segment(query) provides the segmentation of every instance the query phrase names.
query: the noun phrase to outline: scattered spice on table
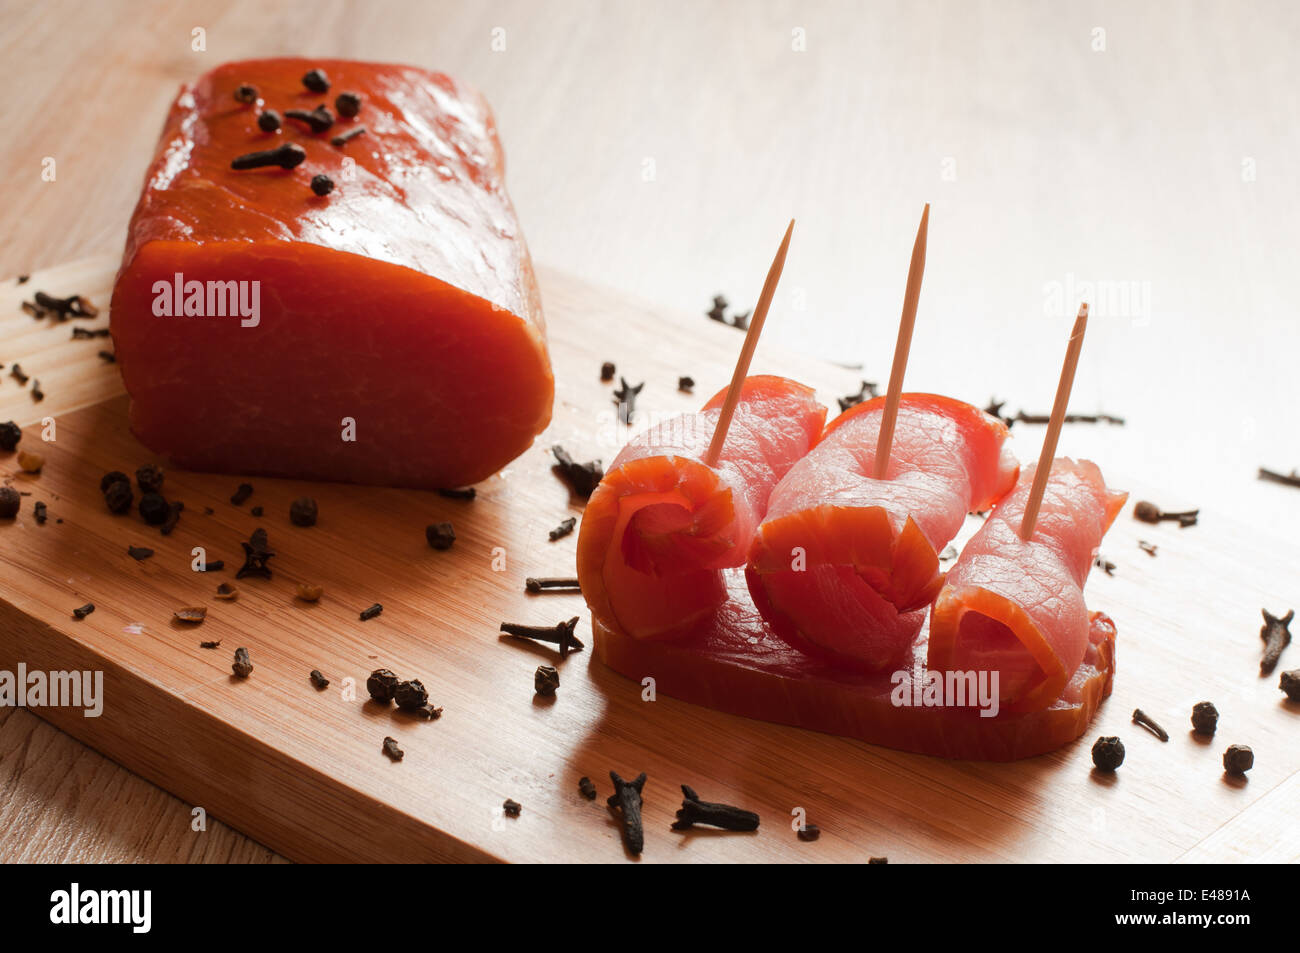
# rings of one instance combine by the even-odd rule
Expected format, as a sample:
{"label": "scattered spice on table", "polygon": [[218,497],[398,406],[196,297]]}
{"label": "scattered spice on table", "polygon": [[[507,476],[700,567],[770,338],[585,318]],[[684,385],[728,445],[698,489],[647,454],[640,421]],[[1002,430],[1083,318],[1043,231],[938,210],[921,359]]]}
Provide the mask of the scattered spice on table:
{"label": "scattered spice on table", "polygon": [[162,525],[167,519],[169,512],[169,507],[167,502],[161,494],[154,492],[144,492],[141,497],[138,507],[139,514],[149,525]]}
{"label": "scattered spice on table", "polygon": [[416,709],[416,713],[427,720],[435,720],[440,717],[444,709],[440,706],[434,706],[430,702]]}
{"label": "scattered spice on table", "polygon": [[167,515],[160,527],[161,534],[165,536],[170,534],[175,528],[179,521],[180,515],[184,508],[183,502],[179,501],[173,501],[168,504]]}
{"label": "scattered spice on table", "polygon": [[987,406],[983,408],[984,412],[1002,421],[1005,426],[1011,428],[1016,421],[1014,417],[1003,415],[1002,410],[1007,401],[999,401],[995,397],[991,397]]}
{"label": "scattered spice on table", "polygon": [[331,138],[331,145],[338,147],[344,146],[353,139],[367,132],[365,125],[357,125],[350,129]]}
{"label": "scattered spice on table", "polygon": [[1232,744],[1225,751],[1223,757],[1223,765],[1226,772],[1233,775],[1243,775],[1253,767],[1254,759],[1252,750],[1248,745]]}
{"label": "scattered spice on table", "polygon": [[26,385],[30,378],[23,371],[18,363],[14,363],[11,368],[10,372],[10,376],[16,380],[21,385]]}
{"label": "scattered spice on table", "polygon": [[193,607],[184,607],[174,610],[173,616],[179,621],[196,624],[203,622],[206,617],[206,607],[195,606]]}
{"label": "scattered spice on table", "polygon": [[1258,468],[1258,478],[1260,479],[1295,487],[1300,487],[1300,471],[1292,470],[1289,474],[1285,474],[1262,467]]}
{"label": "scattered spice on table", "polygon": [[239,506],[245,502],[253,492],[253,486],[248,483],[240,483],[234,493],[230,498],[230,502],[234,505]]}
{"label": "scattered spice on table", "polygon": [[254,668],[247,648],[240,647],[235,650],[232,670],[237,677],[244,678],[248,678]]}
{"label": "scattered spice on table", "polygon": [[245,553],[245,562],[236,573],[236,579],[241,579],[247,576],[251,576],[268,579],[272,579],[272,571],[266,562],[276,554],[269,549],[268,535],[264,528],[257,528],[251,535],[249,541],[240,543]]}
{"label": "scattered spice on table", "polygon": [[554,697],[560,684],[559,672],[555,667],[547,665],[539,665],[535,672],[534,679],[535,693],[545,697]]}
{"label": "scattered spice on table", "polygon": [[719,803],[702,801],[694,790],[689,786],[684,784],[680,786],[684,796],[681,809],[676,812],[676,820],[670,829],[677,831],[688,830],[697,825],[703,825],[729,831],[745,832],[757,830],[760,822],[759,814],[730,805]]}
{"label": "scattered spice on table", "polygon": [[227,601],[235,601],[238,597],[238,592],[236,588],[229,583],[223,582],[216,587],[215,598]]}
{"label": "scattered spice on table", "polygon": [[216,572],[224,569],[224,560],[205,560],[200,571],[203,572]]}
{"label": "scattered spice on table", "polygon": [[7,452],[13,452],[16,448],[22,437],[22,432],[20,427],[12,420],[0,424],[0,450]]}
{"label": "scattered spice on table", "polygon": [[1164,521],[1177,521],[1182,529],[1197,524],[1199,509],[1180,512],[1164,512],[1156,505],[1148,501],[1140,501],[1135,504],[1133,516],[1140,521],[1154,524]]}
{"label": "scattered spice on table", "polygon": [[885,864],[889,863],[888,856],[873,856],[868,859],[867,863],[870,865]]}
{"label": "scattered spice on table", "polygon": [[1287,696],[1290,701],[1295,702],[1300,702],[1300,669],[1281,672],[1279,687]]}
{"label": "scattered spice on table", "polygon": [[729,305],[725,297],[719,294],[713,297],[712,306],[709,310],[705,312],[710,319],[721,323],[726,323],[725,312]]}
{"label": "scattered spice on table", "polygon": [[613,380],[616,372],[616,365],[612,362],[606,361],[602,363],[600,373],[600,380],[603,382],[609,382]]}
{"label": "scattered spice on table", "polygon": [[426,541],[431,548],[441,551],[445,551],[451,548],[455,541],[456,537],[453,526],[450,522],[442,522],[434,524],[426,526]]}
{"label": "scattered spice on table", "polygon": [[375,603],[360,612],[359,617],[361,621],[367,621],[380,615],[383,611],[383,606],[379,603]]}
{"label": "scattered spice on table", "polygon": [[282,125],[282,117],[275,109],[267,109],[260,113],[257,120],[258,127],[264,132],[274,132],[280,129]]}
{"label": "scattered spice on table", "polygon": [[21,285],[27,283],[30,279],[30,274],[23,274],[18,276],[17,277],[16,284]]}
{"label": "scattered spice on table", "polygon": [[693,393],[693,389],[696,384],[692,376],[679,376],[678,381],[678,390],[688,394]]}
{"label": "scattered spice on table", "polygon": [[206,649],[215,649],[219,647],[221,643],[221,640],[216,640],[214,641],[202,641],[199,643],[201,648]]}
{"label": "scattered spice on table", "polygon": [[92,603],[86,603],[85,605],[75,608],[72,612],[74,618],[78,620],[82,620],[88,615],[95,611],[95,605]]}
{"label": "scattered spice on table", "polygon": [[129,544],[127,552],[133,558],[138,561],[142,561],[153,556],[154,552],[151,548],[145,547],[139,547]]}
{"label": "scattered spice on table", "polygon": [[731,326],[740,330],[748,330],[751,311],[747,311],[733,315],[731,322]]}
{"label": "scattered spice on table", "polygon": [[112,484],[119,482],[130,484],[130,477],[121,471],[107,471],[101,478],[100,487],[101,492],[106,492]]}
{"label": "scattered spice on table", "polygon": [[580,591],[580,583],[576,577],[528,577],[525,581],[525,591],[532,593],[537,593],[545,591],[567,590]]}
{"label": "scattered spice on table", "polygon": [[398,708],[407,711],[416,711],[428,704],[428,692],[420,680],[414,679],[406,681],[401,681],[395,686],[393,698]]}
{"label": "scattered spice on table", "polygon": [[503,804],[503,810],[506,816],[514,818],[519,817],[522,809],[522,805],[512,799],[506,799]]}
{"label": "scattered spice on table", "polygon": [[299,583],[296,587],[295,596],[299,599],[306,602],[318,602],[321,598],[323,594],[323,587],[315,584]]}
{"label": "scattered spice on table", "polygon": [[1094,561],[1095,566],[1102,569],[1107,576],[1113,576],[1116,568],[1116,564],[1098,554]]}
{"label": "scattered spice on table", "polygon": [[38,524],[43,525],[48,519],[48,513],[47,504],[43,501],[36,501],[34,505],[34,519]]}
{"label": "scattered spice on table", "polygon": [[1216,732],[1219,714],[1215,705],[1207,700],[1195,704],[1192,709],[1191,722],[1196,733],[1204,735],[1212,735]]}
{"label": "scattered spice on table", "polygon": [[248,170],[276,166],[287,170],[295,167],[305,160],[306,156],[305,150],[299,144],[286,142],[276,148],[251,152],[237,157],[231,161],[231,170]]}
{"label": "scattered spice on table", "polygon": [[589,777],[584,776],[579,779],[578,785],[580,793],[587,799],[594,801],[597,796],[597,790],[594,784]]}
{"label": "scattered spice on table", "polygon": [[321,197],[329,195],[334,190],[334,182],[329,176],[318,173],[311,178],[310,183],[310,189],[316,196]]}
{"label": "scattered spice on table", "polygon": [[104,492],[105,504],[110,512],[119,515],[129,512],[134,501],[134,493],[129,482],[124,479],[123,481],[111,483]]}
{"label": "scattered spice on table", "polygon": [[0,518],[7,519],[14,519],[20,511],[21,503],[21,494],[10,486],[0,487]]}
{"label": "scattered spice on table", "polygon": [[116,363],[116,356],[114,352],[103,350],[98,351],[98,357],[108,363]]}
{"label": "scattered spice on table", "polygon": [[309,676],[312,683],[317,690],[324,690],[329,686],[330,682],[319,670],[311,670]]}
{"label": "scattered spice on table", "polygon": [[305,123],[314,134],[323,133],[334,125],[334,115],[328,108],[322,105],[310,111],[299,109],[289,109],[284,112],[284,118]]}
{"label": "scattered spice on table", "polygon": [[310,527],[316,524],[318,516],[318,505],[314,498],[308,497],[300,497],[292,502],[289,511],[290,520],[293,525],[301,527]]}
{"label": "scattered spice on table", "polygon": [[98,308],[84,295],[76,294],[61,298],[42,291],[37,291],[31,304],[24,302],[23,309],[37,318],[52,316],[58,321],[64,321],[70,318],[93,318],[99,315]]}
{"label": "scattered spice on table", "polygon": [[867,400],[878,396],[878,384],[872,381],[862,380],[860,388],[857,393],[836,398],[842,413],[852,407],[862,403]]}
{"label": "scattered spice on table", "polygon": [[45,397],[45,394],[41,387],[39,380],[34,380],[31,387],[30,393],[33,401],[38,402],[43,401]]}
{"label": "scattered spice on table", "polygon": [[476,489],[472,487],[467,488],[441,488],[437,491],[439,495],[448,498],[469,501],[476,499]]}
{"label": "scattered spice on table", "polygon": [[577,463],[563,447],[557,444],[552,447],[552,452],[557,462],[555,469],[562,478],[568,483],[575,494],[587,499],[599,484],[604,475],[600,460],[595,460],[584,463]]}
{"label": "scattered spice on table", "polygon": [[343,91],[336,97],[335,107],[339,114],[347,118],[353,118],[359,113],[362,103],[362,98],[358,93],[351,91]]}
{"label": "scattered spice on table", "polygon": [[142,493],[161,493],[165,478],[163,470],[155,464],[146,464],[138,467],[135,474],[137,483]]}
{"label": "scattered spice on table", "polygon": [[319,93],[327,93],[330,87],[330,82],[325,72],[318,68],[313,68],[303,75],[302,82],[305,87],[312,92]]}
{"label": "scattered spice on table", "polygon": [[264,507],[258,504],[250,509],[250,515],[256,518],[261,518],[264,514]]}
{"label": "scattered spice on table", "polygon": [[255,86],[245,83],[238,86],[234,92],[234,99],[241,104],[251,104],[256,102],[258,98],[258,92]]}
{"label": "scattered spice on table", "polygon": [[607,805],[619,813],[622,820],[622,834],[627,850],[634,855],[640,855],[644,848],[644,834],[642,818],[642,792],[648,776],[643,772],[630,782],[623,779],[616,772],[611,770],[610,777],[614,787],[614,793],[607,800]]}
{"label": "scattered spice on table", "polygon": [[386,735],[383,741],[382,748],[382,752],[393,761],[398,762],[402,760],[404,756],[404,751],[400,748],[396,739]]}
{"label": "scattered spice on table", "polygon": [[575,632],[579,617],[575,616],[552,627],[531,626],[505,622],[501,623],[500,632],[510,636],[557,644],[562,658],[566,658],[569,651],[585,648],[584,644],[576,637]]}
{"label": "scattered spice on table", "polygon": [[1279,618],[1265,610],[1261,610],[1265,622],[1260,631],[1260,637],[1265,643],[1265,650],[1260,662],[1260,676],[1268,675],[1274,670],[1282,652],[1291,640],[1289,625],[1294,617],[1294,610],[1287,611],[1285,615]]}
{"label": "scattered spice on table", "polygon": [[[1098,414],[1066,414],[1063,419],[1064,423],[1105,423],[1122,426],[1126,423],[1124,418],[1099,412]],[[1051,414],[1028,414],[1022,410],[1017,413],[1015,420],[1020,423],[1043,425],[1050,423]]]}
{"label": "scattered spice on table", "polygon": [[24,449],[18,451],[17,460],[19,467],[24,471],[30,473],[39,473],[43,468],[45,461],[44,455]]}
{"label": "scattered spice on table", "polygon": [[800,841],[811,842],[818,840],[821,832],[819,827],[814,824],[803,824],[797,831],[797,836]]}
{"label": "scattered spice on table", "polygon": [[367,679],[366,685],[368,693],[373,700],[385,704],[392,702],[394,698],[399,679],[394,673],[386,669],[378,669],[373,671]]}
{"label": "scattered spice on table", "polygon": [[1132,717],[1132,722],[1147,729],[1163,742],[1167,742],[1169,739],[1168,733],[1148,715],[1139,708],[1134,710]]}
{"label": "scattered spice on table", "polygon": [[549,540],[554,542],[573,533],[577,520],[573,517],[564,519],[556,528],[549,531]]}
{"label": "scattered spice on table", "polygon": [[1125,749],[1121,740],[1116,736],[1101,736],[1096,741],[1091,750],[1093,762],[1097,769],[1107,772],[1113,772],[1123,763],[1125,755]]}
{"label": "scattered spice on table", "polygon": [[628,425],[632,424],[636,400],[644,385],[644,381],[636,385],[629,385],[625,378],[620,377],[620,387],[614,391],[613,395],[618,409],[618,416],[621,423]]}
{"label": "scattered spice on table", "polygon": [[1138,547],[1144,552],[1154,558],[1157,554],[1157,545],[1151,543],[1143,540],[1138,540]]}

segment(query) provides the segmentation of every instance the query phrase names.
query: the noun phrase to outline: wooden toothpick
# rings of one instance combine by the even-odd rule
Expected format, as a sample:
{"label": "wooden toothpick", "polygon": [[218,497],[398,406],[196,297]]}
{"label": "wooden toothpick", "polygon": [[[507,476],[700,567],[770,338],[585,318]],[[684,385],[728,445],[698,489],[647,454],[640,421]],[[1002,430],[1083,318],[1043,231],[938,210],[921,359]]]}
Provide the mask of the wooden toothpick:
{"label": "wooden toothpick", "polygon": [[877,444],[873,477],[882,481],[886,474],[902,390],[903,381],[910,350],[925,262],[928,221],[930,205],[926,203],[913,248],[904,301],[883,417]]}
{"label": "wooden toothpick", "polygon": [[1085,302],[1080,309],[1071,333],[1051,415],[1030,493],[1026,505],[1019,532],[1021,539],[1027,542],[1031,538],[1053,463],[1060,433],[1064,420],[1087,325],[1088,306]]}
{"label": "wooden toothpick", "polygon": [[706,466],[712,467],[716,464],[725,441],[767,314],[783,269],[794,223],[792,218],[768,274],[758,302],[751,317],[747,334],[710,444],[703,460]]}

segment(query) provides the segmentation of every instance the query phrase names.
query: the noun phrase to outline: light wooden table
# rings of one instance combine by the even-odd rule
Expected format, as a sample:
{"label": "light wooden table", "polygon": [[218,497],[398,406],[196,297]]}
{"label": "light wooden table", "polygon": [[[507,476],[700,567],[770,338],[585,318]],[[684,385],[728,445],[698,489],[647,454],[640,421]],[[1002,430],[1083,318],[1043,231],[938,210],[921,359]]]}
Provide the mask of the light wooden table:
{"label": "light wooden table", "polygon": [[[1300,466],[1300,406],[1293,377],[1300,336],[1290,292],[1298,253],[1299,66],[1292,52],[1300,8],[1281,2],[1050,5],[1038,3],[585,3],[59,3],[0,1],[0,126],[7,131],[0,159],[0,274],[10,275],[119,248],[148,157],[177,84],[228,58],[305,52],[404,61],[449,71],[480,86],[494,105],[509,157],[511,190],[537,261],[681,310],[703,310],[718,290],[747,309],[787,217],[798,217],[796,238],[763,346],[769,354],[785,346],[864,366],[867,378],[886,376],[912,235],[922,202],[933,202],[929,257],[908,385],[982,402],[994,393],[1029,411],[1047,410],[1070,317],[1084,295],[1095,315],[1076,385],[1075,408],[1126,415],[1128,427],[1071,427],[1060,449],[1166,488],[1166,505],[1204,504],[1292,539],[1300,525],[1300,491],[1255,481],[1256,465]],[[216,823],[202,836],[189,831],[189,807],[24,711],[0,709],[0,860],[274,860],[270,851]],[[56,162],[54,182],[41,178],[46,157]],[[204,30],[206,50],[192,50],[193,30]],[[1027,431],[1019,455],[1035,452]]]}

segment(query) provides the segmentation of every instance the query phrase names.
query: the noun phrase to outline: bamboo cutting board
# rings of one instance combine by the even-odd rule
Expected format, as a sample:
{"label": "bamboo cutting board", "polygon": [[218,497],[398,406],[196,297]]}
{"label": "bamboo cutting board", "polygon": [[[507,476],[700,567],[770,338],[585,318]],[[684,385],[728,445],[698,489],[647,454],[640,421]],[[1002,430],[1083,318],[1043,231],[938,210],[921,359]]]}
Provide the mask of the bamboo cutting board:
{"label": "bamboo cutting board", "polygon": [[[589,620],[580,596],[524,594],[526,575],[572,575],[576,535],[551,543],[546,533],[581,508],[550,470],[549,445],[560,442],[580,459],[611,459],[626,436],[598,370],[610,359],[634,382],[645,380],[641,419],[694,409],[728,380],[741,335],[702,318],[667,315],[552,271],[541,275],[558,390],[553,425],[534,447],[465,503],[426,493],[251,478],[256,492],[241,508],[228,502],[239,478],[168,471],[167,494],[187,506],[173,535],[104,510],[99,476],[155,459],[130,436],[117,370],[96,356],[108,341],[70,341],[70,328],[108,322],[36,322],[18,308],[36,290],[85,294],[104,309],[117,260],[102,258],[53,269],[0,288],[0,361],[21,363],[49,395],[40,404],[8,377],[0,385],[0,416],[24,425],[23,446],[46,453],[41,475],[19,474],[13,455],[0,456],[0,472],[26,495],[18,520],[0,523],[0,669],[103,671],[105,702],[98,719],[73,709],[33,708],[34,712],[199,808],[301,861],[468,860],[603,862],[624,859],[618,824],[604,808],[611,768],[628,777],[647,771],[645,861],[917,861],[1300,860],[1300,834],[1293,807],[1300,785],[1300,710],[1258,673],[1260,606],[1284,611],[1298,584],[1279,564],[1280,542],[1204,511],[1196,528],[1150,527],[1122,515],[1102,547],[1116,575],[1092,575],[1089,604],[1113,615],[1119,630],[1116,688],[1083,740],[1052,754],[1008,765],[945,761],[707,711],[663,696],[643,702],[640,687],[592,661]],[[738,803],[763,815],[757,834],[670,833],[683,782],[707,799]],[[365,676],[380,666],[424,681],[444,716],[425,723],[366,701]],[[551,624],[576,614],[589,649],[560,663],[547,648],[497,637],[500,621]],[[857,389],[857,374],[761,349],[755,371],[781,373],[817,384],[825,401]],[[233,581],[243,540],[259,525],[269,531],[274,579]],[[1098,734],[1120,734],[1129,754],[1116,777],[1094,776],[1087,748]],[[1220,732],[1208,743],[1189,735],[1189,708],[1205,698],[1221,709]],[[1257,765],[1244,782],[1223,777],[1220,753],[1233,742],[1252,745]],[[537,664],[557,664],[563,683],[553,703],[534,699],[531,676]],[[296,529],[286,518],[290,501],[306,493],[320,502],[319,525]],[[458,541],[449,553],[429,549],[422,529],[442,519],[454,522]],[[801,844],[790,829],[796,807],[824,830],[820,842]],[[1128,721],[1140,705],[1172,734],[1165,745]],[[207,604],[208,620],[196,628],[171,621],[174,608]],[[189,569],[195,546],[227,564],[224,572],[197,574]],[[244,681],[229,671],[235,646],[248,647],[256,670]],[[296,582],[318,582],[326,596],[313,606],[292,598]],[[406,758],[393,764],[379,750],[385,735],[398,739]],[[594,779],[601,797],[588,803],[576,789],[583,774]],[[211,598],[222,580],[239,587],[238,602]],[[386,607],[380,617],[361,623],[357,613],[375,601]],[[51,519],[39,526],[31,515],[35,500],[47,502]],[[681,373],[697,380],[695,397],[675,391]],[[321,693],[307,679],[314,667],[332,680]],[[151,546],[154,557],[136,563],[126,546]],[[89,600],[98,610],[78,623],[70,611]],[[524,805],[519,819],[502,816],[506,797]],[[1101,460],[1113,483],[1142,491]],[[1139,537],[1159,545],[1155,559],[1136,548]],[[41,444],[42,417],[54,425],[54,440]],[[1300,665],[1293,647],[1279,668]],[[1017,431],[1022,459],[1033,452]]]}

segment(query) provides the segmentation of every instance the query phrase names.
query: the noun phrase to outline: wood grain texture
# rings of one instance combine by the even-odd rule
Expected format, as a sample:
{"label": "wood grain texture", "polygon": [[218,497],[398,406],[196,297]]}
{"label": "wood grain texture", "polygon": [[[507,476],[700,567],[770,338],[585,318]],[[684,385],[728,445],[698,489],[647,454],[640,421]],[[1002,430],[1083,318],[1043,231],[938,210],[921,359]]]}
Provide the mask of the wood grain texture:
{"label": "wood grain texture", "polygon": [[[48,398],[58,430],[39,478],[13,476],[65,521],[37,526],[28,513],[0,529],[0,667],[105,671],[105,711],[98,719],[70,709],[36,709],[40,716],[293,860],[593,861],[622,858],[617,827],[602,806],[579,797],[577,779],[588,774],[608,794],[608,771],[646,772],[647,861],[852,861],[884,853],[894,860],[1177,860],[1192,851],[1204,859],[1232,858],[1241,848],[1221,834],[1257,808],[1267,824],[1273,795],[1300,771],[1300,710],[1280,702],[1274,679],[1258,678],[1258,605],[1269,605],[1289,582],[1268,534],[1248,534],[1208,507],[1196,528],[1152,527],[1123,515],[1102,548],[1118,569],[1089,581],[1089,602],[1114,616],[1119,629],[1117,686],[1086,738],[1053,754],[1008,765],[943,761],[712,712],[666,698],[643,702],[640,687],[579,653],[560,665],[562,687],[553,703],[532,696],[532,670],[554,653],[496,635],[503,619],[545,624],[586,611],[578,595],[525,595],[523,577],[571,573],[575,537],[548,542],[547,530],[581,509],[552,472],[547,446],[559,441],[579,457],[610,457],[628,434],[597,371],[610,358],[633,380],[644,380],[642,423],[693,407],[726,384],[740,333],[697,317],[665,314],[552,271],[542,270],[559,389],[554,423],[536,446],[464,503],[425,493],[260,479],[242,508],[228,502],[236,478],[170,471],[167,492],[187,505],[177,531],[166,538],[137,518],[108,515],[97,488],[100,474],[152,459],[127,433],[122,395],[64,413]],[[678,783],[758,811],[766,824],[756,835],[670,834]],[[365,701],[364,676],[377,666],[422,679],[446,714],[429,724]],[[232,579],[241,540],[260,524],[269,528],[275,579],[238,581],[238,602],[213,601],[215,584]],[[852,389],[850,372],[759,348],[756,372],[782,371],[814,384],[824,400]],[[1122,735],[1130,753],[1118,776],[1092,773],[1089,740],[1102,732]],[[1258,760],[1247,781],[1224,778],[1219,756],[1232,741],[1251,744]],[[1219,734],[1207,743],[1187,731],[1191,704],[1205,697],[1222,711]],[[308,530],[289,525],[288,504],[306,491],[320,502],[321,522]],[[445,518],[456,524],[457,542],[449,553],[428,549],[422,526]],[[815,846],[797,842],[787,820],[799,806],[826,832]],[[1166,745],[1127,722],[1138,705],[1164,723],[1173,737]],[[685,364],[667,357],[656,342],[690,334],[698,341]],[[246,682],[230,675],[231,652],[247,645],[257,668]],[[173,608],[206,603],[209,618],[198,628],[171,621]],[[220,574],[190,572],[194,545],[229,564]],[[327,594],[316,606],[292,598],[296,582],[321,583]],[[393,765],[379,751],[385,734],[397,738],[407,757]],[[1215,599],[1195,598],[1207,565],[1214,565]],[[151,546],[157,555],[138,563],[124,552],[127,544]],[[680,372],[696,377],[696,397],[675,391]],[[313,667],[334,680],[323,693],[307,681]],[[507,796],[525,805],[519,820],[501,816]],[[58,325],[44,328],[68,352],[77,347]],[[78,623],[69,610],[89,599],[98,610]],[[377,600],[384,614],[362,623],[357,613]],[[1137,548],[1139,537],[1158,544],[1156,558]],[[98,283],[76,264],[67,270],[95,288]],[[57,271],[32,278],[48,285],[65,281]],[[221,639],[220,650],[199,649],[199,639]],[[114,381],[111,367],[87,371]]]}

